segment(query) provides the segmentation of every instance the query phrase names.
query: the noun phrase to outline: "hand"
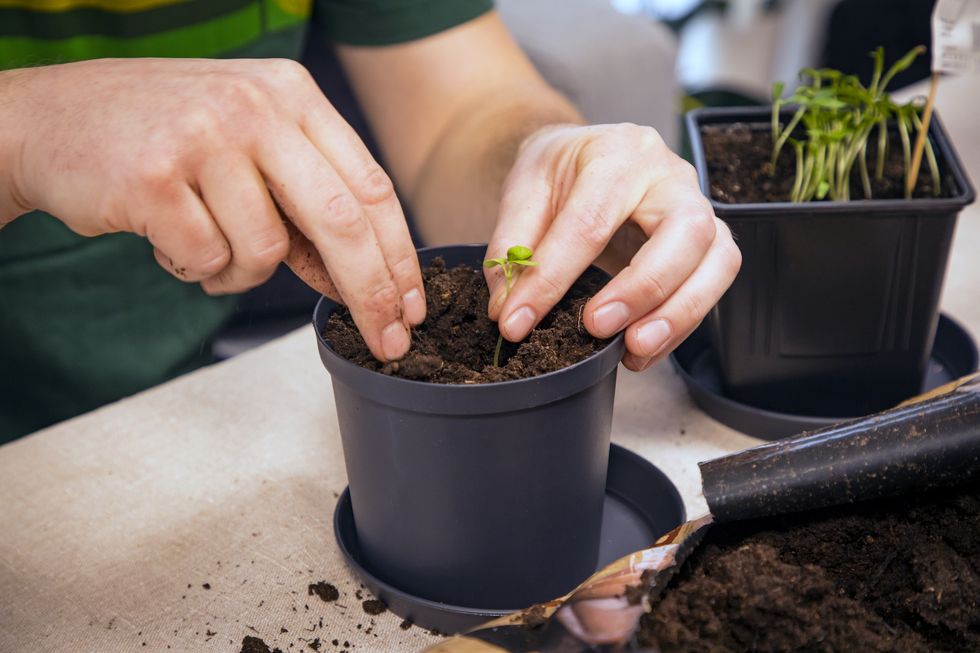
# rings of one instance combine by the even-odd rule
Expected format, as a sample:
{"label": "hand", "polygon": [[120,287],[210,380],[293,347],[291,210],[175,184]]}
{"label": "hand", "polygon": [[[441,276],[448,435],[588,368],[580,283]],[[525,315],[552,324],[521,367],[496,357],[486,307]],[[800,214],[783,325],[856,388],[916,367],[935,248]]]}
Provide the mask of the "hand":
{"label": "hand", "polygon": [[77,233],[88,235],[125,231],[145,236],[153,245],[157,262],[180,280],[198,281],[210,295],[243,291],[264,282],[284,259],[318,290],[346,303],[373,354],[384,361],[401,357],[409,347],[408,325],[422,322],[426,306],[418,262],[392,183],[356,135],[323,96],[302,65],[283,60],[101,60],[0,73],[7,102],[0,107],[4,121],[21,135],[9,183],[20,210],[42,209],[56,216]]}
{"label": "hand", "polygon": [[618,274],[584,307],[583,325],[596,337],[605,338],[625,329],[627,351],[622,362],[631,370],[641,371],[668,354],[693,331],[734,280],[742,258],[725,223],[715,217],[707,200],[700,192],[694,168],[669,151],[655,129],[633,125],[553,126],[534,133],[524,142],[504,186],[497,225],[486,257],[501,256],[511,244],[531,246],[540,265],[523,271],[504,302],[504,285],[497,270],[486,271],[491,290],[490,317],[498,320],[504,337],[513,342],[523,339],[545,314],[558,302],[584,270],[595,261]]}

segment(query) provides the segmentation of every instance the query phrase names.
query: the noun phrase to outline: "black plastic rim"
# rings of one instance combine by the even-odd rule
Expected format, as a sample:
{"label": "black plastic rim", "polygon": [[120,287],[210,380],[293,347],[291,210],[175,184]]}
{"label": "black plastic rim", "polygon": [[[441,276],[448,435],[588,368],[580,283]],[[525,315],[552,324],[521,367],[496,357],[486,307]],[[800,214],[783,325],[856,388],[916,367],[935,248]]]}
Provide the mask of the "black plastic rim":
{"label": "black plastic rim", "polygon": [[[625,350],[624,332],[619,332],[609,340],[605,347],[586,358],[567,367],[534,377],[484,384],[438,384],[386,375],[362,367],[338,355],[324,336],[323,330],[329,316],[339,305],[325,295],[317,302],[312,320],[321,360],[331,376],[350,384],[361,384],[384,403],[423,412],[466,415],[494,413],[512,410],[521,410],[556,401],[577,392],[616,369]],[[417,250],[421,263],[425,266],[434,256],[478,252],[477,261],[484,257],[487,244],[465,244],[459,245],[425,247]],[[587,273],[598,275],[607,283],[610,275],[591,265]]]}
{"label": "black plastic rim", "polygon": [[[827,417],[776,412],[739,402],[723,395],[719,384],[702,375],[693,373],[695,365],[704,356],[711,356],[709,338],[699,329],[670,355],[672,365],[681,378],[695,402],[705,413],[723,424],[748,435],[766,440],[775,440],[849,420],[861,416]],[[968,332],[951,318],[941,313],[938,323],[935,340],[930,360],[930,372],[922,391],[930,390],[944,383],[976,371],[980,360],[976,343]]]}
{"label": "black plastic rim", "polygon": [[[463,632],[497,617],[514,612],[526,606],[517,606],[507,609],[479,609],[442,603],[407,593],[377,577],[360,562],[357,539],[349,491],[346,487],[337,502],[334,514],[334,532],[339,549],[350,567],[371,592],[386,603],[393,613],[419,626],[444,634]],[[648,460],[616,444],[611,444],[606,494],[628,508],[636,522],[659,536],[686,521],[686,513],[680,493],[666,475]],[[616,535],[603,532],[603,539]],[[633,549],[622,551],[621,555],[628,555]]]}

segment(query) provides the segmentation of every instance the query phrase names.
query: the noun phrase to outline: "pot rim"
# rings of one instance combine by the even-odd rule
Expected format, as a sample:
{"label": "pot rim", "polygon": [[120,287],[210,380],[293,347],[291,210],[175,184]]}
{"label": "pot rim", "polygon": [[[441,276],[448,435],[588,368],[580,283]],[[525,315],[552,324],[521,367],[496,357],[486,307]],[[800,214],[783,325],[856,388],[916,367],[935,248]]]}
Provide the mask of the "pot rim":
{"label": "pot rim", "polygon": [[[371,395],[378,403],[396,406],[417,412],[434,412],[444,414],[482,414],[526,409],[560,400],[595,384],[617,368],[625,349],[624,331],[617,333],[603,349],[569,366],[537,376],[498,382],[477,384],[447,384],[426,382],[388,375],[361,367],[336,353],[322,333],[321,326],[339,304],[323,295],[316,304],[312,320],[321,359],[331,378],[351,386],[370,389],[358,393]],[[487,244],[468,243],[423,247],[416,250],[419,255],[436,254],[447,249],[486,250]],[[608,276],[604,271],[592,265],[591,269]]]}
{"label": "pot rim", "polygon": [[[745,107],[703,107],[686,112],[685,122],[701,190],[719,217],[750,217],[746,214],[768,217],[777,215],[792,216],[821,216],[829,214],[861,213],[871,216],[883,214],[889,217],[902,214],[947,214],[952,211],[957,212],[975,200],[975,190],[939,117],[938,112],[934,112],[929,129],[929,135],[936,147],[938,157],[945,165],[956,186],[956,193],[950,197],[902,199],[859,199],[844,201],[825,201],[794,203],[789,201],[741,203],[719,202],[711,197],[710,183],[700,129],[704,124],[731,124],[764,118],[767,122],[773,109],[771,104]],[[785,108],[782,113],[791,114],[792,108]]]}

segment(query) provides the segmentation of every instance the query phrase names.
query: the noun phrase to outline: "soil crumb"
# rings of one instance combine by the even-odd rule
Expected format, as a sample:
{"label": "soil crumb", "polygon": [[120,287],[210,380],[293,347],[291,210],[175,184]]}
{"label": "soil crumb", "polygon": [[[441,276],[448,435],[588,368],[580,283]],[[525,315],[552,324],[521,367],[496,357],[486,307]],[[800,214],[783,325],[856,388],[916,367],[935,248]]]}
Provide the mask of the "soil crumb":
{"label": "soil crumb", "polygon": [[369,615],[375,616],[384,613],[387,608],[386,604],[382,601],[377,599],[369,599],[362,602],[362,610]]}
{"label": "soil crumb", "polygon": [[953,491],[937,492],[771,519],[714,527],[699,550],[686,563],[651,613],[642,617],[638,643],[664,653],[714,653],[798,651],[941,652],[980,651],[980,484]]}
{"label": "soil crumb", "polygon": [[399,628],[402,630],[408,630],[412,628],[414,624],[411,620],[407,619],[405,619],[400,623]]}
{"label": "soil crumb", "polygon": [[[796,173],[795,151],[788,145],[783,147],[774,170],[770,163],[772,148],[771,130],[767,125],[736,123],[731,125],[705,126],[700,130],[708,168],[711,198],[724,203],[784,202],[790,199]],[[882,179],[876,179],[874,167],[877,156],[877,131],[868,142],[868,157],[872,199],[904,199],[904,161],[902,145],[897,134],[893,134],[889,144]],[[924,159],[912,197],[933,197],[933,180]],[[864,199],[859,169],[855,164],[850,184],[851,200]],[[943,188],[939,196],[950,196],[950,188]]]}
{"label": "soil crumb", "polygon": [[312,596],[316,595],[325,602],[331,602],[336,601],[339,597],[339,591],[335,586],[325,581],[320,581],[308,586],[308,595]]}
{"label": "soil crumb", "polygon": [[272,649],[260,638],[252,636],[245,636],[242,641],[242,647],[240,653],[283,653],[279,648]]}
{"label": "soil crumb", "polygon": [[404,378],[447,384],[489,383],[532,377],[561,369],[584,359],[605,347],[609,340],[594,339],[581,324],[581,313],[588,299],[601,288],[600,275],[588,271],[522,343],[503,343],[500,367],[492,365],[498,334],[497,325],[486,316],[489,294],[482,271],[468,266],[459,266],[449,269],[441,258],[436,258],[423,270],[428,314],[424,323],[413,329],[411,349],[402,360],[384,364],[374,359],[356,328],[348,310],[343,308],[331,315],[323,334],[338,354],[365,368]]}

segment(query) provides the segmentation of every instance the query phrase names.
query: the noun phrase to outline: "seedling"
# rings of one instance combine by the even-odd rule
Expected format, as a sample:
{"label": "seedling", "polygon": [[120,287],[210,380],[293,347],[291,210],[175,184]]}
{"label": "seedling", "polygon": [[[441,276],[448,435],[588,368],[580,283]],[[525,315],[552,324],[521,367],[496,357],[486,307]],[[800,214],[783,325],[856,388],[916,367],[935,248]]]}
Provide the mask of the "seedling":
{"label": "seedling", "polygon": [[[872,199],[871,178],[867,159],[868,140],[877,128],[874,174],[876,180],[883,178],[888,146],[888,124],[894,120],[902,145],[904,164],[906,197],[910,197],[914,184],[910,178],[912,163],[910,133],[923,127],[916,101],[900,105],[892,101],[885,89],[896,74],[908,68],[925,49],[919,45],[884,71],[884,50],[880,47],[870,54],[875,61],[871,84],[866,88],[856,77],[831,69],[804,69],[800,75],[804,83],[787,98],[782,98],[784,85],[778,81],[773,88],[772,134],[773,142],[771,165],[773,171],[783,147],[790,144],[796,155],[796,171],[791,197],[792,202],[802,202],[816,199],[849,200],[851,195],[850,181],[853,169],[857,164],[864,198]],[[939,170],[931,143],[925,138],[925,152],[933,182],[933,192],[938,195],[940,191]],[[794,105],[798,108],[784,127],[779,119],[780,109],[786,105]],[[803,132],[802,138],[793,138],[798,130]]]}
{"label": "seedling", "polygon": [[[520,266],[537,266],[539,262],[531,260],[534,253],[530,248],[522,245],[516,245],[508,248],[506,258],[492,258],[484,261],[484,267],[489,268],[501,266],[505,279],[505,289],[504,300],[508,297],[514,280],[519,272]],[[499,333],[493,360],[494,366],[498,366],[503,339]]]}

